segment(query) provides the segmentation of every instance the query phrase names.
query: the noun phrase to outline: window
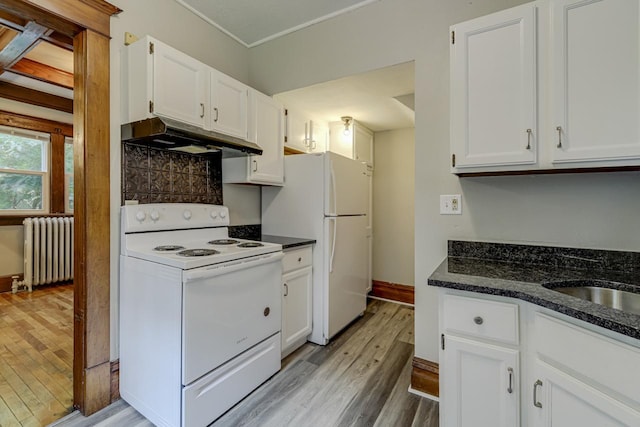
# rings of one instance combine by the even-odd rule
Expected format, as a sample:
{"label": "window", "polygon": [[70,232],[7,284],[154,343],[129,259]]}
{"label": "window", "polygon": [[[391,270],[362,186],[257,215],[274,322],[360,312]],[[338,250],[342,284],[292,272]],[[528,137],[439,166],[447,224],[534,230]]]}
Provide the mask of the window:
{"label": "window", "polygon": [[47,213],[49,209],[49,156],[50,138],[49,134],[4,126],[0,126],[0,213],[21,214]]}

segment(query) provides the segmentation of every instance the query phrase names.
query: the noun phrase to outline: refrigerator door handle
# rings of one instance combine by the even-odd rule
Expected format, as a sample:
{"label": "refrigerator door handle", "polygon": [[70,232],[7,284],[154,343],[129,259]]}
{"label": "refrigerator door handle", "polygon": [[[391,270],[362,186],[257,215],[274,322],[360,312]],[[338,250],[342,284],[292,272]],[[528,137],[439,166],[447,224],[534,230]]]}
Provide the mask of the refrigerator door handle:
{"label": "refrigerator door handle", "polygon": [[336,221],[337,217],[330,217],[326,218],[333,222],[333,232],[331,250],[329,262],[329,273],[333,273],[333,264],[335,252],[336,240],[337,226]]}
{"label": "refrigerator door handle", "polygon": [[338,210],[337,209],[337,203],[336,182],[335,173],[333,167],[334,166],[331,166],[330,173],[331,187],[332,205],[333,209],[331,213],[332,214],[336,215]]}

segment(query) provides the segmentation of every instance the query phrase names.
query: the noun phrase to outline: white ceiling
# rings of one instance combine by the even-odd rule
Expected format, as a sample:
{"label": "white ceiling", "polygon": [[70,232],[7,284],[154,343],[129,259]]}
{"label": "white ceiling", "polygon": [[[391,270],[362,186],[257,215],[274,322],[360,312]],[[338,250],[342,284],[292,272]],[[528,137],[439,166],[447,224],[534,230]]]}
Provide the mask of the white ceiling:
{"label": "white ceiling", "polygon": [[289,33],[379,0],[175,0],[247,47],[252,47]]}
{"label": "white ceiling", "polygon": [[414,98],[414,62],[408,62],[376,70],[274,95],[281,102],[288,108],[301,110],[314,119],[329,122],[340,121],[340,116],[350,116],[375,132],[380,131],[414,127],[415,121],[413,108]]}

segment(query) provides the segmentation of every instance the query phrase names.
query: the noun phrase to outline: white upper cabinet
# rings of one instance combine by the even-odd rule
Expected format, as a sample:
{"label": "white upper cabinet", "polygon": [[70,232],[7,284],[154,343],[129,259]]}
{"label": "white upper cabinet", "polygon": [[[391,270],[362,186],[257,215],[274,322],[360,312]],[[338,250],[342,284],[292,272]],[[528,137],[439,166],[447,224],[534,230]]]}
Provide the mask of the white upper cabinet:
{"label": "white upper cabinet", "polygon": [[536,116],[537,105],[536,82],[536,4],[527,4],[470,21],[452,27],[450,52],[451,68],[451,130],[452,166],[459,169],[475,166],[485,166],[531,164],[536,163],[536,141],[537,137]]}
{"label": "white upper cabinet", "polygon": [[311,119],[303,113],[297,110],[286,108],[286,138],[285,147],[300,152],[310,153],[313,152],[324,152],[326,149],[326,142],[328,135],[328,129],[326,124]]}
{"label": "white upper cabinet", "polygon": [[248,121],[247,116],[248,94],[249,88],[240,82],[222,73],[212,69],[210,72],[210,91],[211,107],[209,116],[210,120],[209,125],[210,129],[216,131],[243,139],[247,139],[248,135],[247,131]]}
{"label": "white upper cabinet", "polygon": [[639,33],[640,3],[636,0],[605,0],[595,1],[557,0],[552,3],[553,30],[552,46],[553,124],[554,138],[553,163],[596,160],[640,159],[640,37]]}
{"label": "white upper cabinet", "polygon": [[354,120],[350,123],[349,132],[345,132],[345,126],[343,122],[334,122],[330,123],[329,127],[330,133],[328,150],[366,164],[373,167],[373,145],[374,137],[373,132],[358,122]]}
{"label": "white upper cabinet", "polygon": [[262,155],[253,155],[245,157],[226,158],[222,160],[223,168],[223,183],[242,183],[272,185],[283,185],[284,179],[284,109],[281,104],[277,102],[273,98],[251,89],[249,93],[249,112],[248,139],[257,144],[263,149]]}
{"label": "white upper cabinet", "polygon": [[201,127],[205,125],[205,113],[208,103],[206,92],[206,81],[208,74],[208,67],[202,63],[175,49],[150,37],[145,37],[125,49],[123,63],[126,68],[123,78],[125,86],[122,122],[126,123],[156,116],[163,116]]}

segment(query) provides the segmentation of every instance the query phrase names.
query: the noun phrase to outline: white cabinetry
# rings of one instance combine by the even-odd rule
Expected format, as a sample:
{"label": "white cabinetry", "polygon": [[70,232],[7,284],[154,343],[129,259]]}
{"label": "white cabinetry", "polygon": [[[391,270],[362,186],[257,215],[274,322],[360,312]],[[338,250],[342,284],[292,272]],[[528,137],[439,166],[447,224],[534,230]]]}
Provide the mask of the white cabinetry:
{"label": "white cabinetry", "polygon": [[307,246],[300,248],[286,250],[283,259],[282,330],[282,357],[286,356],[305,343],[312,329],[312,246]]}
{"label": "white cabinetry", "polygon": [[636,0],[540,0],[452,26],[451,31],[451,164],[453,173],[555,170],[578,168],[633,166],[640,164],[640,57],[640,3]]}
{"label": "white cabinetry", "polygon": [[286,119],[286,134],[285,147],[293,150],[299,152],[309,153],[314,152],[324,152],[326,149],[328,133],[327,125],[321,122],[311,119],[301,112],[294,109],[285,109]]}
{"label": "white cabinetry", "polygon": [[269,185],[282,185],[284,181],[284,154],[283,150],[284,132],[284,111],[282,106],[272,98],[252,89],[249,94],[249,121],[248,140],[257,143],[263,150],[262,155],[253,155],[245,157],[226,158],[222,160],[223,170],[223,183],[243,183]]}
{"label": "white cabinetry", "polygon": [[534,164],[536,160],[536,145],[534,139],[537,134],[536,121],[536,7],[530,3],[467,22],[452,27],[452,42],[450,50],[451,70],[451,124],[452,165],[460,169],[465,167],[522,164]]}
{"label": "white cabinetry", "polygon": [[124,89],[123,94],[122,122],[127,123],[157,116],[163,116],[201,127],[205,126],[205,110],[208,104],[206,89],[208,74],[208,67],[202,63],[177,50],[150,37],[145,37],[123,50],[125,72],[123,78]]}
{"label": "white cabinetry", "polygon": [[354,120],[350,126],[350,131],[345,133],[344,123],[340,122],[333,122],[329,124],[329,129],[330,133],[328,150],[349,158],[357,160],[370,166],[373,166],[373,141],[374,139],[373,132]]}
{"label": "white cabinetry", "polygon": [[219,132],[246,140],[248,136],[247,131],[247,123],[248,87],[240,82],[216,70],[211,69],[209,74],[210,78],[210,95],[211,105],[209,117],[210,120],[209,125],[210,129]]}
{"label": "white cabinetry", "polygon": [[640,40],[639,32],[640,4],[637,0],[605,0],[599,1],[557,0],[552,3],[553,9],[552,79],[553,108],[555,147],[553,154],[553,162],[571,162],[591,160],[639,159],[640,155]]}
{"label": "white cabinetry", "polygon": [[597,427],[640,426],[640,371],[632,368],[640,364],[640,345],[637,341],[526,302],[506,298],[440,289],[440,329],[444,348],[440,348],[440,423],[441,427],[489,426],[574,427]]}
{"label": "white cabinetry", "polygon": [[441,380],[441,411],[440,426],[445,427],[473,427],[477,426],[516,427],[520,425],[519,411],[520,379],[518,336],[518,305],[448,295],[441,298],[441,320],[442,340],[440,352]]}

